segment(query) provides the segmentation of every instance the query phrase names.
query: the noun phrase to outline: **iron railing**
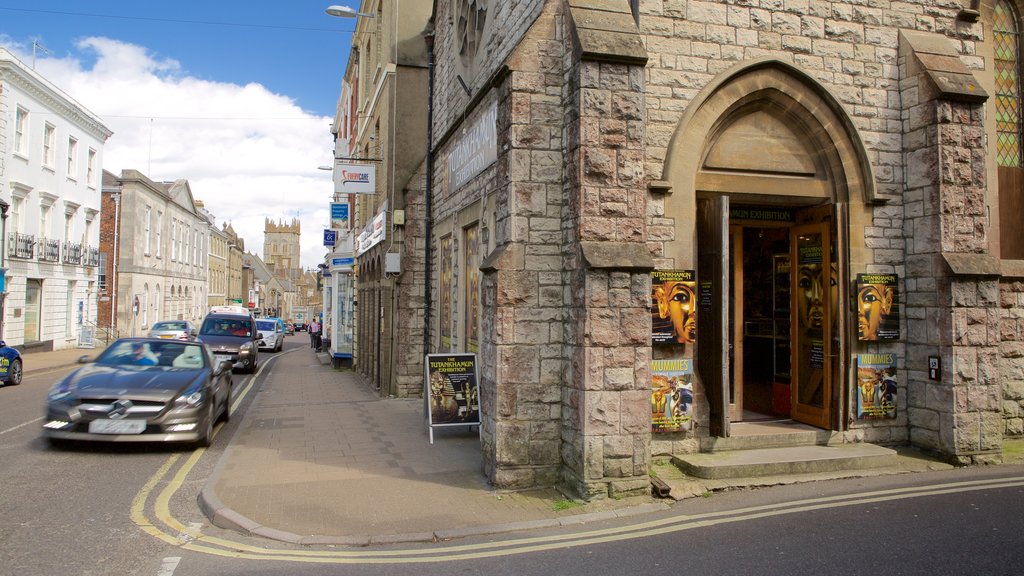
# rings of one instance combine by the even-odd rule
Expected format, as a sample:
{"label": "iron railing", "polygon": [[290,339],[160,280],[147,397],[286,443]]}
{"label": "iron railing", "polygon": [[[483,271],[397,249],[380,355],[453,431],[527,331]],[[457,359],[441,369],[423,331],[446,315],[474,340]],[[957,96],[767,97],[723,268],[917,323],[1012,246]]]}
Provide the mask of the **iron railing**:
{"label": "iron railing", "polygon": [[8,255],[15,258],[26,259],[31,259],[34,255],[36,241],[34,236],[31,235],[14,232],[9,235]]}
{"label": "iron railing", "polygon": [[63,242],[63,262],[66,264],[81,264],[82,262],[83,248],[81,244],[69,242]]}
{"label": "iron railing", "polygon": [[99,248],[88,247],[84,250],[82,264],[86,266],[98,267],[100,260],[100,252]]}
{"label": "iron railing", "polygon": [[60,258],[60,240],[41,238],[40,241],[41,246],[38,255],[38,260],[49,262],[59,262]]}

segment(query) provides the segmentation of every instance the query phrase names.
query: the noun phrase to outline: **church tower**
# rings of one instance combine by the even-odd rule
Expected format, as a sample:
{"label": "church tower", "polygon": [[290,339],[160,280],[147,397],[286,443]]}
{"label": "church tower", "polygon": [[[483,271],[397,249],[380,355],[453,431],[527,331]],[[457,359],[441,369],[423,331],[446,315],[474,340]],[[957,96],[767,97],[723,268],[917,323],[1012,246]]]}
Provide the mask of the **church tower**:
{"label": "church tower", "polygon": [[265,222],[265,231],[263,260],[275,276],[283,279],[296,280],[301,273],[300,244],[300,221],[294,217],[290,224],[283,221],[275,222],[267,218]]}

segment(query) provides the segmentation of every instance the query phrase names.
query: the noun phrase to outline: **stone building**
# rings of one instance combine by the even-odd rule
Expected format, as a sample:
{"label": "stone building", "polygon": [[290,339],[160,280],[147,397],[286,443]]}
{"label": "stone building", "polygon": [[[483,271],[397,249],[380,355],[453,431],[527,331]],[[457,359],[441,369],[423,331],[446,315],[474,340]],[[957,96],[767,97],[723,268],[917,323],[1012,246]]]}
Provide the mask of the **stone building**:
{"label": "stone building", "polygon": [[977,3],[803,1],[780,3],[655,0],[437,0],[429,36],[431,145],[421,173],[406,189],[407,235],[429,242],[429,257],[414,264],[423,275],[426,311],[408,305],[401,313],[426,313],[430,325],[425,352],[477,351],[484,464],[490,481],[503,489],[556,484],[588,499],[647,492],[651,455],[702,451],[764,419],[784,419],[823,431],[830,441],[914,445],[963,464],[1000,460],[1003,438],[1024,434],[1024,240],[1017,225],[1022,213],[1019,6],[1002,0]]}
{"label": "stone building", "polygon": [[[353,365],[384,395],[405,396],[419,394],[422,388],[422,363],[424,327],[422,281],[419,271],[426,251],[424,242],[408,243],[423,224],[422,218],[406,227],[406,202],[422,202],[423,173],[416,174],[426,153],[427,49],[422,37],[430,15],[431,3],[396,0],[363,0],[359,12],[370,17],[360,17],[355,31],[332,132],[335,138],[336,183],[342,166],[358,167],[359,172],[375,173],[373,192],[348,194],[339,189],[334,201],[349,204],[354,252],[355,334]],[[347,258],[339,258],[347,263],[329,268],[327,273],[346,274],[354,270]]]}
{"label": "stone building", "polygon": [[298,219],[293,218],[290,223],[282,221],[275,222],[269,218],[265,219],[263,261],[276,277],[286,280],[294,281],[300,277],[302,273],[300,253],[301,225]]}
{"label": "stone building", "polygon": [[207,308],[207,268],[208,222],[198,209],[187,181],[154,182],[136,170],[123,170],[120,176],[104,171],[104,228],[118,231],[103,248],[113,261],[110,272],[117,284],[111,288],[111,300],[101,303],[102,317],[115,316],[113,336],[144,336],[155,321],[174,319],[201,320]]}

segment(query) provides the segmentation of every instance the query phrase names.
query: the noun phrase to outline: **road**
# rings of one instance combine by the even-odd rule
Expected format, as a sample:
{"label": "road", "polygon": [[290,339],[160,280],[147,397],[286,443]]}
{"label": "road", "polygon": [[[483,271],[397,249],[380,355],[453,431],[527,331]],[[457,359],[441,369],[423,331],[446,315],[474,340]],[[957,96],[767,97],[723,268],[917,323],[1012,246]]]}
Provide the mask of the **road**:
{"label": "road", "polygon": [[[335,546],[301,547],[247,536],[213,527],[197,508],[197,497],[238,425],[259,380],[237,375],[233,421],[220,429],[210,450],[154,446],[82,446],[54,450],[38,437],[45,391],[65,371],[27,376],[23,385],[0,390],[0,576],[123,575],[167,576],[295,574],[410,575],[484,574],[491,576],[568,574],[592,576],[702,573],[719,575],[840,574],[904,575],[981,574],[1024,574],[1024,466],[1000,466],[825,482],[726,492],[679,502],[666,512],[538,532],[473,537],[449,542],[353,548]],[[285,349],[308,345],[303,338],[288,338]],[[273,355],[262,356],[264,369],[271,365]]]}

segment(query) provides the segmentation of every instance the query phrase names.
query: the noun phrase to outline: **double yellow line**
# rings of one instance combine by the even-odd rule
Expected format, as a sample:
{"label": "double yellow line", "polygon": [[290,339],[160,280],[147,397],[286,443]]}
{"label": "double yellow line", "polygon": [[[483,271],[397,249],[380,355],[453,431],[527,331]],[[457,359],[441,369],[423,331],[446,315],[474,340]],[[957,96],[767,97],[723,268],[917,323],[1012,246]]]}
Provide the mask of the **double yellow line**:
{"label": "double yellow line", "polygon": [[151,514],[160,524],[153,522],[146,513],[146,505],[158,484],[170,475],[181,455],[171,456],[149,480],[133,501],[131,515],[134,522],[145,532],[179,549],[229,558],[329,564],[397,564],[430,563],[498,557],[592,545],[660,535],[755,519],[819,510],[957,493],[1024,486],[1024,476],[970,481],[902,488],[809,499],[694,515],[680,515],[624,526],[565,534],[520,538],[475,544],[441,545],[433,548],[388,550],[360,549],[356,550],[270,549],[204,534],[200,529],[186,526],[171,515],[169,501],[206,450],[197,448],[173,474],[153,501]]}
{"label": "double yellow line", "polygon": [[[423,546],[419,549],[378,550],[374,549],[318,550],[309,549],[293,550],[258,547],[232,540],[204,534],[200,528],[186,526],[172,515],[169,502],[206,451],[201,448],[196,450],[175,470],[183,455],[173,455],[158,469],[134,498],[131,508],[131,518],[143,531],[176,548],[228,558],[326,564],[399,564],[432,563],[497,557],[585,546],[660,535],[761,518],[827,509],[957,493],[1024,486],[1024,476],[936,484],[815,498],[692,515],[679,515],[623,526],[572,533],[520,538],[473,544]],[[238,395],[232,409],[236,407],[252,387],[257,371]],[[154,492],[163,481],[164,487],[154,496]],[[151,509],[147,512],[147,504],[152,500]],[[219,424],[214,434],[223,427]]]}

